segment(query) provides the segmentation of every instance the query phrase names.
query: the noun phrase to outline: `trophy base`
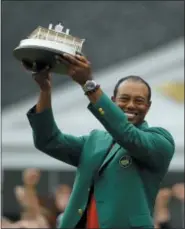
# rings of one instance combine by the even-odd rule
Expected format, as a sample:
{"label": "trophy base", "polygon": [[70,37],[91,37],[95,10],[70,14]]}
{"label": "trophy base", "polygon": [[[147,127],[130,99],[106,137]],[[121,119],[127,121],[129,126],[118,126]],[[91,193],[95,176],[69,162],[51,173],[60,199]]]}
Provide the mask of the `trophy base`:
{"label": "trophy base", "polygon": [[66,74],[67,72],[67,68],[65,65],[61,64],[57,64],[56,61],[55,56],[58,55],[62,55],[63,53],[67,53],[71,55],[75,55],[75,52],[73,48],[63,44],[56,43],[51,41],[34,39],[25,39],[27,40],[22,40],[20,44],[17,48],[14,49],[13,54],[18,61],[22,61],[24,60],[31,63],[35,62],[40,64],[44,66],[49,65],[51,68],[51,72],[57,73],[60,74]]}

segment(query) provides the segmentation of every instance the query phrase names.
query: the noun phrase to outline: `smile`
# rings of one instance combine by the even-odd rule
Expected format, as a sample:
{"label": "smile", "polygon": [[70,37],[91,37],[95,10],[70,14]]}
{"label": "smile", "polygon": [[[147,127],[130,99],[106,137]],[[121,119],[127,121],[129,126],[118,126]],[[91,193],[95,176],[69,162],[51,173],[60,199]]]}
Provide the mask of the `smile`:
{"label": "smile", "polygon": [[125,114],[128,118],[129,119],[134,119],[137,115],[138,114],[134,113],[125,112]]}

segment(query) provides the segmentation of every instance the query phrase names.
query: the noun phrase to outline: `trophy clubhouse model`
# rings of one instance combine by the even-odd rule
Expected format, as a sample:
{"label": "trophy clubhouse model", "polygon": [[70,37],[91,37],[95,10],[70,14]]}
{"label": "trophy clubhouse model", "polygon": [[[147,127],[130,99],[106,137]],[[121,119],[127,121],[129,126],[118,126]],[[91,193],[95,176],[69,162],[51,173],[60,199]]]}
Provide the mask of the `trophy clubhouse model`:
{"label": "trophy clubhouse model", "polygon": [[64,33],[63,28],[64,28],[60,23],[53,27],[50,23],[48,29],[40,26],[35,29],[28,37],[27,39],[21,40],[19,46],[14,49],[13,53],[16,58],[20,61],[25,61],[30,67],[30,71],[36,71],[33,68],[33,63],[36,63],[37,70],[41,70],[48,64],[51,68],[52,72],[61,74],[65,74],[67,69],[66,69],[65,65],[59,64],[56,63],[55,55],[60,55],[66,53],[73,55],[77,53],[81,53],[82,47],[85,39],[81,39],[73,36],[69,34],[69,28]]}

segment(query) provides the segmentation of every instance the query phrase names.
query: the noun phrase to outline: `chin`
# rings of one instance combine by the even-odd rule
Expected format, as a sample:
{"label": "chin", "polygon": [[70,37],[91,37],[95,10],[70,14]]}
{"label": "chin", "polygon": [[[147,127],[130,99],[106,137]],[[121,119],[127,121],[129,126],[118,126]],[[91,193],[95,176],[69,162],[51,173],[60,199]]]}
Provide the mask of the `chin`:
{"label": "chin", "polygon": [[129,122],[133,124],[137,123],[136,122],[135,120],[130,120],[128,119]]}
{"label": "chin", "polygon": [[136,125],[140,122],[138,120],[127,120],[134,125]]}

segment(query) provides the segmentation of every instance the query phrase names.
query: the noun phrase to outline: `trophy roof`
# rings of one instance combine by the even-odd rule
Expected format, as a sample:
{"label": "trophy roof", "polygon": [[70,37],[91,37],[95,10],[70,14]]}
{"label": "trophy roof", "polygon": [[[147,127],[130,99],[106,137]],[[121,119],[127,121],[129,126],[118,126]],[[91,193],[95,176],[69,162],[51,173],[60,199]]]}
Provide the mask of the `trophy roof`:
{"label": "trophy roof", "polygon": [[[71,35],[61,31],[55,31],[53,28],[52,30],[50,25],[50,28],[45,28],[41,26],[39,26],[27,37],[30,39],[36,39],[47,40],[54,41],[58,43],[63,43],[69,45],[73,45],[77,46],[79,51],[81,51],[82,46],[85,40],[86,39],[81,39],[77,37],[75,37]],[[61,27],[63,28],[62,25]],[[68,31],[69,33],[69,30]]]}

